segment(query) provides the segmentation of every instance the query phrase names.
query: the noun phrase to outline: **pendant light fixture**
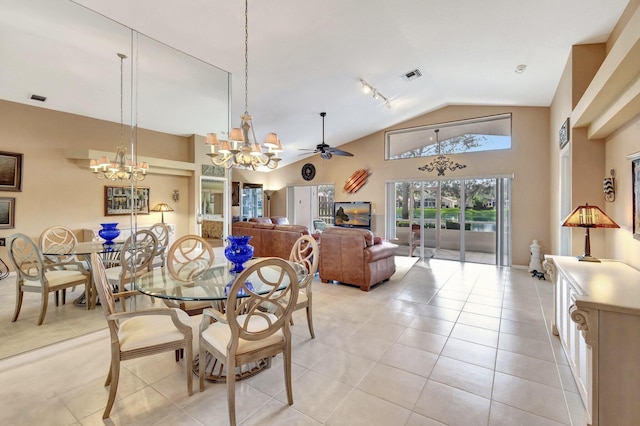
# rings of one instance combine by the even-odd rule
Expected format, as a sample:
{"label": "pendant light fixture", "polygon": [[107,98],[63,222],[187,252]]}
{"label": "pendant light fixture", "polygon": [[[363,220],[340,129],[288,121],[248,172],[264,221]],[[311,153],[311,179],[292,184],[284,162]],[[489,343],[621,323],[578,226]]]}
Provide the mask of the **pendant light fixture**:
{"label": "pendant light fixture", "polygon": [[434,160],[424,166],[417,168],[422,171],[433,172],[435,169],[438,173],[438,176],[444,176],[447,170],[454,171],[460,169],[466,168],[466,165],[455,162],[441,153],[441,146],[439,140],[439,129],[435,129],[436,138],[437,152],[438,154]]}
{"label": "pendant light fixture", "polygon": [[148,162],[137,163],[127,156],[124,140],[123,97],[124,99],[123,88],[124,84],[123,79],[123,63],[127,56],[121,53],[116,54],[120,59],[120,142],[114,160],[110,161],[105,157],[90,160],[90,167],[97,179],[107,179],[113,181],[123,181],[127,180],[140,181],[144,180],[149,167]]}
{"label": "pendant light fixture", "polygon": [[245,110],[241,118],[240,128],[232,128],[228,140],[218,140],[216,133],[208,133],[205,144],[211,147],[210,157],[214,165],[223,166],[228,169],[233,167],[250,168],[255,170],[262,165],[271,169],[276,169],[280,160],[278,153],[283,151],[281,143],[276,133],[268,133],[264,145],[268,150],[264,153],[256,138],[251,115],[248,111],[248,0],[245,0],[245,97],[244,102]]}

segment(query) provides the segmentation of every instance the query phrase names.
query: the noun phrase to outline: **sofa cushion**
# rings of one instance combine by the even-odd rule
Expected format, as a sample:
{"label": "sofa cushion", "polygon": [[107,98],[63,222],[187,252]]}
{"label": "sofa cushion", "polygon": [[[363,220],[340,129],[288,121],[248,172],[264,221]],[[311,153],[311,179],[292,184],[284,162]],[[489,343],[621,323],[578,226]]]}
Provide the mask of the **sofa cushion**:
{"label": "sofa cushion", "polygon": [[331,234],[337,234],[345,236],[353,236],[357,235],[364,239],[363,240],[366,247],[370,246],[374,244],[374,235],[370,230],[357,228],[349,228],[339,227],[329,227],[323,232],[327,232]]}
{"label": "sofa cushion", "polygon": [[300,233],[305,235],[309,234],[309,228],[303,225],[298,225],[284,224],[282,225],[276,225],[273,227],[277,230]]}
{"label": "sofa cushion", "polygon": [[253,228],[256,224],[257,223],[251,222],[235,222],[232,224],[232,228]]}
{"label": "sofa cushion", "polygon": [[271,222],[277,225],[282,225],[289,224],[288,218],[283,216],[274,216],[270,218]]}
{"label": "sofa cushion", "polygon": [[249,219],[249,222],[258,223],[265,223],[269,224],[273,223],[270,217],[254,217]]}
{"label": "sofa cushion", "polygon": [[271,223],[255,223],[254,228],[257,229],[273,229],[277,226]]}

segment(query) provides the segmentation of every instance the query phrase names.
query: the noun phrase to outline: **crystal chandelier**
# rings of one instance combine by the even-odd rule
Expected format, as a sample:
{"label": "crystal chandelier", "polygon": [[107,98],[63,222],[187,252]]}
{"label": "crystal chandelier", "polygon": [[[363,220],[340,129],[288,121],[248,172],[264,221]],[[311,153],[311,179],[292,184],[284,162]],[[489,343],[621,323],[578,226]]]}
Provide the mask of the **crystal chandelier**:
{"label": "crystal chandelier", "polygon": [[273,169],[277,168],[279,160],[278,153],[283,151],[281,143],[276,133],[269,133],[264,144],[268,151],[264,153],[262,148],[257,142],[252,122],[252,117],[248,112],[248,0],[245,0],[245,104],[245,111],[241,118],[240,128],[232,128],[228,140],[218,140],[216,133],[208,133],[205,144],[211,147],[210,157],[214,165],[223,166],[228,169],[234,167],[251,168],[255,171],[260,165]]}
{"label": "crystal chandelier", "polygon": [[439,129],[435,129],[436,136],[436,140],[437,150],[438,154],[434,160],[424,166],[418,168],[419,170],[431,172],[435,170],[438,172],[438,176],[444,176],[446,170],[453,171],[460,169],[466,168],[466,165],[455,162],[449,158],[441,154],[441,148],[438,137]]}
{"label": "crystal chandelier", "polygon": [[114,181],[119,180],[121,181],[126,180],[143,181],[146,176],[146,172],[150,169],[147,162],[137,163],[128,158],[124,144],[123,96],[123,61],[128,57],[121,53],[117,53],[120,61],[120,144],[117,149],[117,152],[113,161],[109,161],[106,157],[102,157],[90,160],[90,167],[93,171],[94,175],[99,179],[106,179]]}

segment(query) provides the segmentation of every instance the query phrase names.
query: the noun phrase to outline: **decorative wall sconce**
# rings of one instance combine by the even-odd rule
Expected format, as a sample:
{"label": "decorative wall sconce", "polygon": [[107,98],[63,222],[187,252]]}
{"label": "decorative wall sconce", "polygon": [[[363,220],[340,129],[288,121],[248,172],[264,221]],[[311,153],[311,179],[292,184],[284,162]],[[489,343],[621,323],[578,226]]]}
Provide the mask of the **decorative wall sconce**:
{"label": "decorative wall sconce", "polygon": [[610,202],[615,201],[615,172],[613,168],[610,171],[611,178],[604,178],[603,183],[603,188],[605,201]]}
{"label": "decorative wall sconce", "polygon": [[174,189],[172,199],[173,197],[174,202],[178,202],[180,198],[179,190],[175,190]]}

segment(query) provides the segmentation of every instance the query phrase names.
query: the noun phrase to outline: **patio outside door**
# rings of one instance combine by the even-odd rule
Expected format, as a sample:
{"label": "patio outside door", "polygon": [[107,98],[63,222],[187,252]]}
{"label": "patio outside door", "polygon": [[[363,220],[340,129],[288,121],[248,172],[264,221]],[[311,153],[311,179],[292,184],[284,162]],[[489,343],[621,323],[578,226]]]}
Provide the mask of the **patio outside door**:
{"label": "patio outside door", "polygon": [[510,265],[509,228],[510,178],[479,178],[458,180],[435,180],[416,182],[395,182],[396,217],[395,222],[396,237],[399,244],[408,244],[408,254],[425,258],[433,258],[501,265]]}

